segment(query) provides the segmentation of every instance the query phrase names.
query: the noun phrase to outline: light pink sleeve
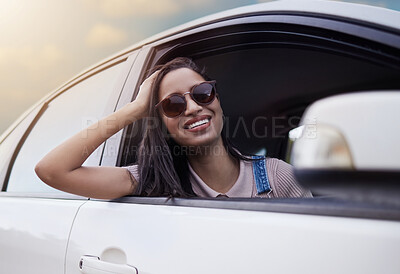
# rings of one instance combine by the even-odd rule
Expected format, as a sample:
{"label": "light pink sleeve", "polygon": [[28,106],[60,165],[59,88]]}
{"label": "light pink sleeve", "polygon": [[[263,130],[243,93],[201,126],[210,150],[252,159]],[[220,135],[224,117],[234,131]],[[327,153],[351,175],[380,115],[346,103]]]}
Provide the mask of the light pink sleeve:
{"label": "light pink sleeve", "polygon": [[129,166],[124,166],[123,168],[127,169],[129,172],[131,176],[131,178],[133,177],[138,183],[139,181],[139,172],[138,165],[133,165]]}

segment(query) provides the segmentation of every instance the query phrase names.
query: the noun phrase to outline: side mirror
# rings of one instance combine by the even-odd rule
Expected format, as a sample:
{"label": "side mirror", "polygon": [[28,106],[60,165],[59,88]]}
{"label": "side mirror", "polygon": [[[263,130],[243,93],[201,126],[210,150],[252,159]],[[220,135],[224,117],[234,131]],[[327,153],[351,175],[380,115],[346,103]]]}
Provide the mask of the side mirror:
{"label": "side mirror", "polygon": [[295,170],[295,175],[300,184],[317,194],[328,195],[339,197],[354,198],[358,200],[373,200],[381,202],[391,201],[400,204],[400,91],[382,91],[378,92],[364,92],[332,96],[315,102],[305,112],[300,123],[300,127],[291,131],[289,137],[293,142],[290,158]]}

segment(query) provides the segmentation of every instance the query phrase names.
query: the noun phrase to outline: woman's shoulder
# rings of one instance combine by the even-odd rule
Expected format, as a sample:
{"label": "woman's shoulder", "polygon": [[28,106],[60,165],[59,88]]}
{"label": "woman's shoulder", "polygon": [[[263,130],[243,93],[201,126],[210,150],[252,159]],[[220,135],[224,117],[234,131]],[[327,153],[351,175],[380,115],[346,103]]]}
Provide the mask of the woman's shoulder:
{"label": "woman's shoulder", "polygon": [[293,166],[289,164],[284,161],[277,158],[272,158],[266,157],[265,159],[267,171],[271,171],[277,174],[282,175],[286,173],[291,176],[293,173]]}
{"label": "woman's shoulder", "polygon": [[265,158],[266,167],[269,179],[276,189],[274,195],[280,198],[308,197],[312,197],[311,192],[307,190],[300,186],[295,178],[293,170],[293,166],[279,159],[275,158]]}

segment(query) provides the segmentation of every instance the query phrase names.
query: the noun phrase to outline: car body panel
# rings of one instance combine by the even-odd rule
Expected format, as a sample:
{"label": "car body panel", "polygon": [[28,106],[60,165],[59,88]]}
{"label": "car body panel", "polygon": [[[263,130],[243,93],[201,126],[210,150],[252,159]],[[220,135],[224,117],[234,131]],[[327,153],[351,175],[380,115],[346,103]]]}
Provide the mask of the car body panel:
{"label": "car body panel", "polygon": [[60,274],[64,273],[64,262],[70,231],[76,214],[79,208],[87,200],[72,200],[10,197],[1,196],[0,199],[0,206],[1,210],[0,219],[0,273],[47,273]]}
{"label": "car body panel", "polygon": [[79,273],[78,263],[81,255],[90,255],[102,257],[103,253],[110,249],[118,249],[128,257],[126,263],[137,268],[140,273],[152,274],[209,273],[339,273],[380,273],[383,269],[385,273],[399,273],[400,263],[396,258],[400,251],[400,223],[395,221],[380,221],[352,218],[334,217],[235,210],[155,205],[145,205],[96,201],[90,201],[81,207],[74,224],[71,234],[67,260],[66,274]]}

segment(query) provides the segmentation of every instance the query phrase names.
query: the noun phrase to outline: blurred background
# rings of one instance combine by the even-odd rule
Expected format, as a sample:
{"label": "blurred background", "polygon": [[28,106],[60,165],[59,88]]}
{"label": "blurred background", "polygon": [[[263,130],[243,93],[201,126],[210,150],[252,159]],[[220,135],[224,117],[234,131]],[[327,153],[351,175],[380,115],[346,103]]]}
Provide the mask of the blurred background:
{"label": "blurred background", "polygon": [[[203,16],[228,9],[268,1],[256,0],[102,0],[0,0],[0,134],[28,108],[45,95],[58,87],[86,68],[119,51],[139,41],[164,30]],[[350,0],[346,2],[354,2],[383,7],[400,11],[400,0]]]}

